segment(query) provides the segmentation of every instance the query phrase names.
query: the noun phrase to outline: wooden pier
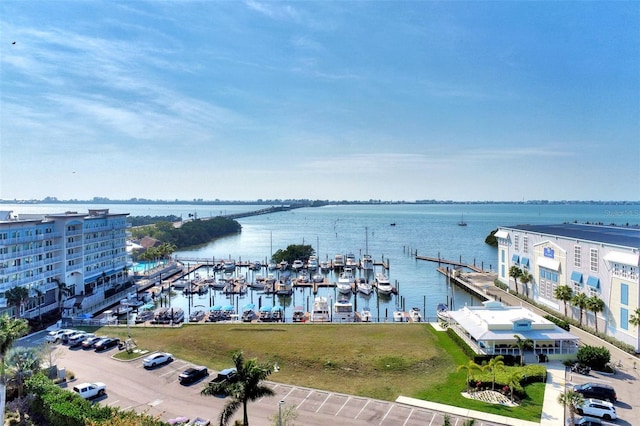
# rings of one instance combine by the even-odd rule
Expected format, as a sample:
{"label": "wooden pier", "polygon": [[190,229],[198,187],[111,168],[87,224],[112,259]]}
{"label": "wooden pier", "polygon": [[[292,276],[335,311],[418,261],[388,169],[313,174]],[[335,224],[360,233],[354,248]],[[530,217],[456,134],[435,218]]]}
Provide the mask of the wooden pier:
{"label": "wooden pier", "polygon": [[461,267],[467,268],[475,272],[484,272],[481,267],[475,266],[477,265],[466,264],[460,261],[449,260],[438,257],[433,257],[416,255],[415,258],[421,260],[429,261],[438,263],[439,265],[442,264]]}

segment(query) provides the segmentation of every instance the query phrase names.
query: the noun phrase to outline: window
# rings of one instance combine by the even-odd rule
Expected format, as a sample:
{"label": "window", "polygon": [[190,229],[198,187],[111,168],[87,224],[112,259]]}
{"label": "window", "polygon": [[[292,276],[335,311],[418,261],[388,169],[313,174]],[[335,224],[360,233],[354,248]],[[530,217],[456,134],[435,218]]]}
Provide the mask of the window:
{"label": "window", "polygon": [[501,250],[501,262],[504,263],[505,261],[505,251],[503,250]]}
{"label": "window", "polygon": [[544,268],[540,268],[539,271],[540,278],[539,287],[539,292],[540,296],[548,300],[554,300],[554,293],[555,289],[558,285],[558,274],[554,271],[548,270]]}
{"label": "window", "polygon": [[523,251],[524,253],[528,253],[528,237],[524,236],[526,237],[523,237]]}
{"label": "window", "polygon": [[628,305],[629,297],[629,289],[627,284],[621,284],[621,304],[626,305]]}
{"label": "window", "polygon": [[598,253],[597,249],[590,249],[590,271],[593,272],[598,272]]}
{"label": "window", "polygon": [[514,248],[517,252],[519,249],[519,236],[520,235],[516,234],[514,236]]}
{"label": "window", "polygon": [[580,267],[581,265],[581,248],[579,245],[575,245],[577,246],[574,246],[574,266],[576,267]]}
{"label": "window", "polygon": [[628,324],[629,326],[628,317],[628,310],[625,308],[621,308],[620,311],[620,327],[625,330],[628,330]]}

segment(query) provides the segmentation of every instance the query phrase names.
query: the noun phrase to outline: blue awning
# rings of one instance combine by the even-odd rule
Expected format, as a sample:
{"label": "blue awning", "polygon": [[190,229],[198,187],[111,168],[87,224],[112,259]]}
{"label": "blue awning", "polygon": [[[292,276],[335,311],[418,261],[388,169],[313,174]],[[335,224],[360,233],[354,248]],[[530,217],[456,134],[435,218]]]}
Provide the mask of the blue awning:
{"label": "blue awning", "polygon": [[587,283],[587,285],[595,289],[600,289],[599,278],[591,276],[588,276]]}
{"label": "blue awning", "polygon": [[521,261],[521,264],[526,267],[529,267],[529,259],[527,257],[523,257]]}
{"label": "blue awning", "polygon": [[515,263],[519,263],[519,255],[515,254],[512,257],[512,262]]}
{"label": "blue awning", "polygon": [[579,272],[575,271],[573,271],[571,275],[571,281],[581,284],[583,283],[583,274]]}

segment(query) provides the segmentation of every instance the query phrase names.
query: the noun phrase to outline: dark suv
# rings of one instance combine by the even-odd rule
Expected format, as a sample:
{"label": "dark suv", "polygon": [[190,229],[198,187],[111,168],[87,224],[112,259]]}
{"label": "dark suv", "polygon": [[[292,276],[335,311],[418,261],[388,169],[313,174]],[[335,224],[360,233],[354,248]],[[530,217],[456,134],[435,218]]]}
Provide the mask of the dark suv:
{"label": "dark suv", "polygon": [[598,383],[589,382],[579,385],[574,386],[574,391],[580,393],[586,398],[593,398],[611,402],[615,403],[617,399],[616,393],[614,389],[611,385]]}

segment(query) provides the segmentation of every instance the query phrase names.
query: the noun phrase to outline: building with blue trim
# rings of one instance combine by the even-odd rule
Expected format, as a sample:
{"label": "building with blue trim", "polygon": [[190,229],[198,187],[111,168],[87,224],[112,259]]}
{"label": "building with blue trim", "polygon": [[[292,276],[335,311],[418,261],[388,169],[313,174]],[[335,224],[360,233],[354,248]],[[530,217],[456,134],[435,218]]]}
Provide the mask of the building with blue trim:
{"label": "building with blue trim", "polygon": [[[126,245],[127,214],[113,214],[107,209],[93,209],[87,213],[67,212],[59,214],[37,215],[13,215],[11,211],[0,211],[0,314],[4,313],[30,319],[64,307],[68,316],[80,312],[90,312],[93,307],[100,306],[112,296],[115,300],[130,283],[127,270],[128,260]],[[8,306],[6,292],[18,286],[28,289],[28,298],[19,306]]]}
{"label": "building with blue trim", "polygon": [[[514,265],[531,274],[533,280],[526,285],[518,282],[518,290],[534,300],[564,314],[564,303],[554,298],[554,289],[561,285],[569,285],[575,293],[584,293],[587,297],[596,296],[605,302],[605,309],[595,317],[588,309],[583,312],[583,323],[595,328],[596,320],[598,330],[632,346],[640,353],[640,328],[629,323],[629,319],[640,306],[640,227],[609,226],[580,224],[560,224],[556,225],[521,225],[499,228],[495,235],[498,241],[498,279],[515,291],[516,283],[509,275],[509,270]],[[568,315],[579,320],[579,309],[568,304]]]}

